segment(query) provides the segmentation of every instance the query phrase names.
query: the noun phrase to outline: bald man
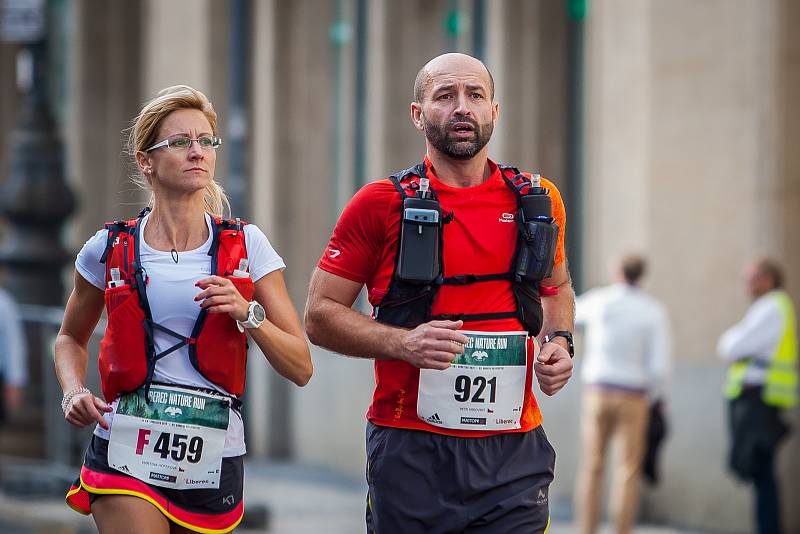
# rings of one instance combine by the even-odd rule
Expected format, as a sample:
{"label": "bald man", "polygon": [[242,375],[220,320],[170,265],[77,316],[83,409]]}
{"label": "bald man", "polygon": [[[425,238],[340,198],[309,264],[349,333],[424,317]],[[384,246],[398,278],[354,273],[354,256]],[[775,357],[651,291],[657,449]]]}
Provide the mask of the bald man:
{"label": "bald man", "polygon": [[[492,76],[480,60],[461,54],[446,54],[429,61],[417,74],[410,114],[414,126],[425,135],[426,152],[422,163],[361,188],[344,210],[311,280],[305,320],[311,342],[347,356],[375,359],[376,387],[367,418],[367,531],[381,534],[465,532],[545,532],[549,524],[548,489],[554,475],[555,454],[541,426],[542,418],[533,392],[535,380],[545,395],[555,395],[572,375],[573,294],[564,255],[564,207],[556,186],[544,179],[489,160],[487,145],[499,116]],[[350,308],[364,285],[374,309],[372,318]]]}
{"label": "bald man", "polygon": [[761,258],[751,263],[746,270],[745,281],[753,302],[742,320],[725,331],[718,341],[717,350],[721,358],[729,364],[725,393],[729,403],[729,416],[731,439],[729,455],[729,467],[739,479],[753,483],[755,508],[755,533],[760,534],[777,534],[783,531],[781,525],[780,487],[775,472],[775,462],[779,447],[790,429],[783,419],[783,412],[794,407],[798,399],[798,348],[796,315],[793,302],[783,286],[783,271],[773,259]]}

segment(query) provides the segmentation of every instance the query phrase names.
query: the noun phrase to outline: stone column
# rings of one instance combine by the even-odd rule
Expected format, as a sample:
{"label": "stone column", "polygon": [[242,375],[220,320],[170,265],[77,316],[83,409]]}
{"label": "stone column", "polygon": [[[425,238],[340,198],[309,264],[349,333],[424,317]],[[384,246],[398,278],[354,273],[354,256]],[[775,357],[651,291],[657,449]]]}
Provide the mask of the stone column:
{"label": "stone column", "polygon": [[122,0],[112,0],[106,3],[108,9],[98,9],[96,3],[88,0],[81,0],[73,5],[75,30],[70,41],[69,92],[71,99],[65,126],[69,176],[81,199],[81,205],[70,226],[69,242],[74,254],[90,236],[100,229],[105,221],[133,217],[146,202],[146,197],[128,180],[133,168],[133,161],[125,152],[128,129],[142,101],[139,85],[141,74],[139,67],[141,58],[141,10],[136,4]]}
{"label": "stone column", "polygon": [[[609,268],[618,254],[632,248],[645,252],[651,263],[646,286],[666,304],[673,323],[675,367],[669,402],[672,430],[662,461],[664,480],[657,491],[645,494],[643,515],[707,530],[740,530],[751,524],[751,489],[736,484],[724,468],[728,444],[726,410],[721,391],[726,366],[714,356],[719,333],[742,317],[750,302],[740,273],[753,256],[767,254],[784,262],[790,290],[797,302],[800,259],[796,246],[799,203],[798,159],[793,149],[798,139],[795,98],[799,70],[796,59],[799,41],[792,32],[799,19],[797,6],[787,1],[638,2],[607,0],[593,3],[589,25],[589,163],[587,167],[587,279],[594,284],[607,282]],[[789,504],[797,498],[797,440],[784,444],[777,472],[782,480],[785,528],[797,530],[798,512]]]}

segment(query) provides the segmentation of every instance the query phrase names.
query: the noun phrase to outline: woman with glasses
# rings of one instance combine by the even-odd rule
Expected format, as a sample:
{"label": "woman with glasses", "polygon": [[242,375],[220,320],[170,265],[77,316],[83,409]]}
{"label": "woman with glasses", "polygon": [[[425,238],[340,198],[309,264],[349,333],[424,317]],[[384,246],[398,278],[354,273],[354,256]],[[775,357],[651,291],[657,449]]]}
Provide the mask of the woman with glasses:
{"label": "woman with glasses", "polygon": [[[133,181],[151,192],[149,205],[135,220],[110,222],[86,242],[76,260],[75,283],[55,346],[55,367],[64,393],[62,408],[66,420],[79,428],[96,423],[79,478],[67,494],[68,505],[80,512],[93,515],[100,533],[136,532],[159,533],[192,532],[230,532],[242,518],[244,433],[239,396],[243,394],[248,334],[278,373],[302,387],[313,373],[309,349],[283,279],[284,263],[257,226],[221,216],[229,204],[221,187],[214,180],[216,153],[221,146],[214,109],[203,93],[184,85],[165,89],[143,107],[130,130],[129,148],[139,170]],[[103,395],[86,388],[87,343],[105,307],[109,319],[98,357]]]}

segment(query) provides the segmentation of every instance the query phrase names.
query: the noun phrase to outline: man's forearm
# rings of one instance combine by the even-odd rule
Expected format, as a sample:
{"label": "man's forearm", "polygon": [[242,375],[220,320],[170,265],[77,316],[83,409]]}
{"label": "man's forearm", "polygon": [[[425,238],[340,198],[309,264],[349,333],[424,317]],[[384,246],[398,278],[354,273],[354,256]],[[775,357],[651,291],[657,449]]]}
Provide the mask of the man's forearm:
{"label": "man's forearm", "polygon": [[542,297],[543,319],[543,324],[538,338],[541,344],[545,335],[552,332],[560,330],[574,331],[575,304],[575,296],[569,279],[568,279],[559,286],[559,290],[557,295]]}
{"label": "man's forearm", "polygon": [[361,358],[384,359],[397,358],[400,354],[400,338],[404,330],[379,323],[363,313],[328,299],[308,311],[306,318],[306,327],[310,340],[314,344],[341,354]]}

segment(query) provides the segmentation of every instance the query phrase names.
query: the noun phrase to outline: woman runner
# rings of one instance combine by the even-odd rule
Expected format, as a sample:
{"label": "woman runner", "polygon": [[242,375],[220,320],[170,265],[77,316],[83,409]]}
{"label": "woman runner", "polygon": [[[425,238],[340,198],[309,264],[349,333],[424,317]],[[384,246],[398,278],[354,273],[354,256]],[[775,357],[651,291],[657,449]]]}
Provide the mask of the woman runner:
{"label": "woman runner", "polygon": [[[216,114],[205,94],[184,85],[166,88],[143,106],[132,127],[128,146],[138,168],[133,181],[151,192],[149,206],[135,220],[110,223],[87,241],[76,259],[75,286],[69,298],[55,348],[56,371],[64,393],[62,405],[66,421],[79,427],[97,423],[78,479],[68,493],[67,502],[74,510],[93,516],[100,533],[231,532],[242,519],[244,432],[239,397],[243,393],[247,335],[256,343],[276,372],[302,387],[313,374],[310,353],[294,307],[289,298],[282,273],[285,264],[259,228],[236,219],[222,220],[223,209],[231,209],[223,190],[214,180],[216,153],[221,144]],[[109,322],[101,346],[99,363],[103,394],[86,389],[87,344],[105,306]]]}

